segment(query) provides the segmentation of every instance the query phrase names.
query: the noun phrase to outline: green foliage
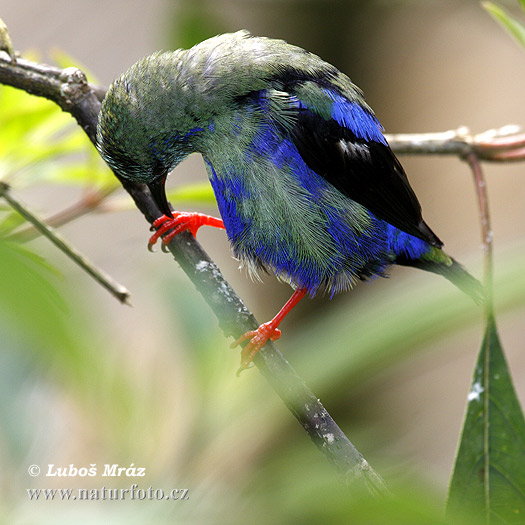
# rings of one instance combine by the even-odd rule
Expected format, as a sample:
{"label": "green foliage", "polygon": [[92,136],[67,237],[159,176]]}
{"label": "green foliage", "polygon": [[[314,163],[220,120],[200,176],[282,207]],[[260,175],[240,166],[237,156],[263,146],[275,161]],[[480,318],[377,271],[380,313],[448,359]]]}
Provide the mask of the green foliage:
{"label": "green foliage", "polygon": [[[28,250],[21,247],[17,244],[4,241],[0,238],[0,300],[1,322],[4,329],[8,326],[15,329],[21,334],[30,338],[29,346],[38,340],[40,346],[48,346],[63,345],[66,339],[62,313],[65,309],[65,305],[57,289],[56,274],[43,260]],[[25,331],[29,311],[31,315],[31,330]],[[32,305],[36,306],[34,312]],[[51,331],[50,326],[55,327]]]}
{"label": "green foliage", "polygon": [[31,96],[19,90],[6,86],[0,86],[0,179],[20,188],[39,183],[58,183],[79,184],[95,188],[117,187],[118,183],[105,166],[83,132],[68,114],[63,113],[52,103],[42,98]]}
{"label": "green foliage", "polygon": [[468,406],[450,489],[448,508],[451,514],[476,514],[481,518],[487,516],[490,523],[518,524],[525,522],[525,420],[515,393],[496,329],[495,319],[491,318],[488,323],[468,397]]}
{"label": "green foliage", "polygon": [[[85,135],[68,114],[64,113],[54,104],[44,99],[32,96],[11,87],[0,85],[0,180],[19,190],[42,184],[82,186],[87,191],[109,194],[119,187],[118,182],[101,160]],[[7,235],[24,223],[18,214],[3,206],[0,210],[0,235]]]}
{"label": "green foliage", "polygon": [[176,35],[176,40],[170,43],[173,49],[181,48],[188,49],[199,42],[225,31],[220,29],[220,22],[210,14],[210,6],[206,0],[183,0],[177,3],[177,8],[174,10],[173,23],[169,25],[169,40],[173,40],[172,35]]}
{"label": "green foliage", "polygon": [[[481,2],[484,8],[493,18],[497,22],[517,41],[520,46],[525,47],[525,26],[514,18],[500,6],[492,2]],[[519,0],[522,9],[525,13],[525,0]]]}

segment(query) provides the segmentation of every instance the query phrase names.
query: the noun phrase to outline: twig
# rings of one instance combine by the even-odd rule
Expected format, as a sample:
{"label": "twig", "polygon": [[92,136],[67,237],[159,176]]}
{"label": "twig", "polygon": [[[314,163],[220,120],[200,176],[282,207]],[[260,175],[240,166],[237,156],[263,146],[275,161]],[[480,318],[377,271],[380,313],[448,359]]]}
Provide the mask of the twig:
{"label": "twig", "polygon": [[[369,465],[337,425],[317,398],[297,375],[275,346],[269,342],[254,360],[256,365],[307,432],[315,444],[347,481],[358,478],[363,479],[375,494],[387,495],[388,491],[383,480]],[[100,107],[101,91],[90,86],[82,72],[74,68],[62,70],[21,60],[14,64],[0,57],[0,82],[52,100],[74,117],[94,144],[96,136],[97,117]],[[215,313],[226,336],[235,336],[257,327],[258,323],[224,278],[216,265],[207,255],[193,236],[186,232],[175,237],[168,247],[170,251]],[[137,207],[151,224],[161,214],[146,186],[118,178],[133,199]]]}
{"label": "twig", "polygon": [[[45,224],[54,228],[57,228],[74,220],[99,208],[106,198],[118,188],[118,186],[104,189],[89,191],[76,202],[49,217],[44,220]],[[20,229],[9,235],[9,239],[19,242],[29,242],[38,236],[38,232],[35,227],[30,225],[24,229]]]}
{"label": "twig", "polygon": [[10,206],[28,221],[33,224],[38,231],[47,238],[64,253],[121,302],[126,304],[130,304],[129,300],[130,295],[127,289],[115,281],[107,274],[95,266],[82,254],[67,242],[64,238],[48,225],[43,222],[12,196],[9,192],[9,186],[0,181],[0,195],[8,202]]}
{"label": "twig", "polygon": [[525,159],[525,135],[518,126],[508,125],[497,129],[493,129],[477,134],[471,134],[467,127],[463,127],[443,132],[414,134],[387,134],[386,137],[391,147],[396,153],[405,154],[453,155],[465,158],[473,152],[479,160],[495,162],[521,161]]}
{"label": "twig", "polygon": [[469,165],[472,171],[478,201],[482,242],[483,262],[483,281],[486,297],[484,304],[484,313],[485,323],[490,322],[493,316],[493,233],[491,225],[489,208],[487,187],[480,161],[475,153],[471,152],[465,156],[465,160]]}

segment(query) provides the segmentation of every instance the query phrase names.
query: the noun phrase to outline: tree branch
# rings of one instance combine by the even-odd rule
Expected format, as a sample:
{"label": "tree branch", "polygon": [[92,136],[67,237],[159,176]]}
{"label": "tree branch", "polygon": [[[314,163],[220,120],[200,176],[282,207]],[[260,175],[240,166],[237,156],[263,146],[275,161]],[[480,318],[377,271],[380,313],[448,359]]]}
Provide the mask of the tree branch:
{"label": "tree branch", "polygon": [[468,163],[473,175],[479,210],[480,226],[482,241],[483,263],[483,283],[485,291],[486,299],[484,303],[484,317],[485,325],[493,321],[494,312],[493,301],[493,233],[491,225],[488,198],[488,194],[486,182],[479,158],[472,152],[465,157],[466,162]]}
{"label": "tree branch", "polygon": [[[88,190],[78,201],[71,204],[67,207],[44,219],[45,224],[53,228],[57,228],[87,214],[101,209],[106,198],[118,188],[118,186],[113,187],[93,190]],[[9,236],[9,239],[18,242],[28,242],[36,238],[39,234],[38,230],[33,226],[29,225],[26,229],[19,230]]]}
{"label": "tree branch", "polygon": [[[318,448],[334,466],[344,480],[363,479],[374,493],[384,495],[389,494],[384,481],[370,466],[341,430],[317,398],[308,388],[273,344],[269,342],[254,360],[255,364],[303,427]],[[51,100],[74,117],[93,143],[95,143],[97,119],[104,91],[88,83],[85,76],[79,69],[71,68],[63,70],[18,58],[15,63],[6,53],[0,53],[0,82]],[[257,327],[258,323],[224,278],[215,263],[211,260],[191,234],[184,232],[173,239],[168,248],[214,312],[225,335],[236,337],[240,334]],[[161,215],[146,186],[118,178],[129,194],[150,224]]]}
{"label": "tree branch", "polygon": [[47,238],[58,248],[121,302],[126,304],[130,304],[130,295],[128,291],[125,287],[118,283],[107,274],[100,269],[96,267],[82,254],[77,249],[72,246],[50,226],[39,219],[17,200],[10,195],[8,185],[0,181],[0,197],[7,201],[12,208],[34,226],[36,230]]}
{"label": "tree branch", "polygon": [[520,161],[525,160],[525,135],[518,126],[508,125],[503,127],[486,131],[478,134],[471,134],[467,127],[463,127],[443,132],[412,134],[391,134],[386,137],[392,149],[398,154],[451,155],[466,159],[470,154],[475,154],[477,159],[487,161],[497,162]]}

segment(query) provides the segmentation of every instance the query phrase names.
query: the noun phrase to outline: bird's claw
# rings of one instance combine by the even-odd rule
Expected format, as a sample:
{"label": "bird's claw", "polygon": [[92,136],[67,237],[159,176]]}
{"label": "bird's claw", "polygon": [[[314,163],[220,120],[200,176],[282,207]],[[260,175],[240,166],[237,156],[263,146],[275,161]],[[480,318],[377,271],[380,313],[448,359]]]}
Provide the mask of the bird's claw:
{"label": "bird's claw", "polygon": [[252,362],[255,356],[264,346],[268,340],[275,341],[281,336],[281,332],[271,321],[261,325],[255,330],[246,332],[233,343],[231,344],[231,348],[234,348],[244,341],[249,340],[248,344],[245,345],[241,352],[241,363],[236,375],[238,375],[244,370],[252,366]]}
{"label": "bird's claw", "polygon": [[[177,225],[172,223],[177,219],[179,213],[175,212],[172,219],[165,215],[163,215],[155,220],[150,227],[150,231],[154,232],[150,238],[148,242],[148,250],[154,252],[153,247],[161,236],[162,234],[166,232],[173,227]],[[165,242],[163,239],[163,243]]]}
{"label": "bird's claw", "polygon": [[207,225],[225,229],[221,219],[198,213],[178,212],[173,212],[173,219],[164,215],[158,218],[152,223],[151,230],[156,232],[150,238],[148,244],[148,249],[153,252],[153,247],[162,235],[162,249],[166,252],[166,247],[173,238],[180,233],[187,230],[195,237],[198,230],[201,226]]}
{"label": "bird's claw", "polygon": [[168,216],[164,215],[156,219],[152,224],[152,229],[156,231],[150,238],[148,244],[148,249],[153,252],[153,247],[161,236],[166,233],[168,233],[162,239],[163,247],[169,243],[174,236],[190,227],[189,220],[186,220],[188,215],[192,215],[179,212],[173,212],[173,218],[169,218]]}

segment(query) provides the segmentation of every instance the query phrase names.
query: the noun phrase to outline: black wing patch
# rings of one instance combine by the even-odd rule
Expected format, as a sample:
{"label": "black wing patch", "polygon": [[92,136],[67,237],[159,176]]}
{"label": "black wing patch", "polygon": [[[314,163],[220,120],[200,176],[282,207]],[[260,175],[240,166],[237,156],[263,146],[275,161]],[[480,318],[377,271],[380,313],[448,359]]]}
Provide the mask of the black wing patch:
{"label": "black wing patch", "polygon": [[375,216],[410,234],[415,236],[439,248],[443,244],[423,220],[421,213],[421,207],[402,167],[389,146],[375,141],[358,138],[352,131],[339,125],[335,120],[326,120],[306,109],[300,107],[292,132],[292,140],[307,165],[345,195],[369,209]]}

